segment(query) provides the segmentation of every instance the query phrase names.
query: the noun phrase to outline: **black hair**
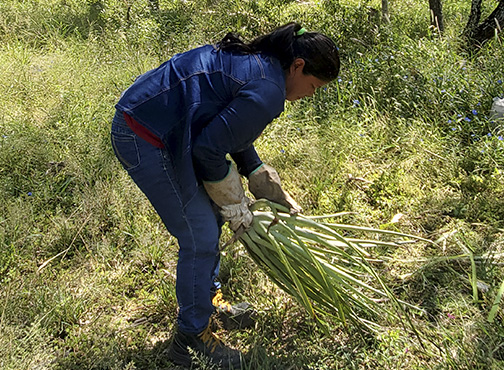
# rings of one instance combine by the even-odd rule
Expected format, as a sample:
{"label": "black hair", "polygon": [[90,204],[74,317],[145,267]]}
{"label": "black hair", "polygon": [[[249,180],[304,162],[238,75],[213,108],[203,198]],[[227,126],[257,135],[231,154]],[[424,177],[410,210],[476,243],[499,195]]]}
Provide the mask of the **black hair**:
{"label": "black hair", "polygon": [[323,34],[315,32],[299,32],[303,28],[297,23],[293,22],[282,26],[265,35],[258,37],[249,43],[244,43],[236,33],[228,33],[224,37],[217,45],[219,50],[228,51],[235,51],[247,54],[261,53],[275,57],[279,60],[284,70],[288,70],[291,65],[296,58],[300,58],[305,61],[305,65],[303,69],[304,74],[312,75],[321,80],[327,82],[334,80],[338,75],[340,67],[340,62],[338,49],[333,40]]}

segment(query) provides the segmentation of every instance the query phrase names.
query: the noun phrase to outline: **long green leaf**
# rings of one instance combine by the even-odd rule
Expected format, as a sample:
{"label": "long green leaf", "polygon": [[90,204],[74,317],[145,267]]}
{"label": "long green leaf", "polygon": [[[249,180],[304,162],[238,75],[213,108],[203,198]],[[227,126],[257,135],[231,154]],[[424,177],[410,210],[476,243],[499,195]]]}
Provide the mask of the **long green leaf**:
{"label": "long green leaf", "polygon": [[504,279],[501,284],[500,288],[495,298],[491,309],[487,319],[489,323],[493,323],[496,315],[499,308],[500,303],[504,294]]}

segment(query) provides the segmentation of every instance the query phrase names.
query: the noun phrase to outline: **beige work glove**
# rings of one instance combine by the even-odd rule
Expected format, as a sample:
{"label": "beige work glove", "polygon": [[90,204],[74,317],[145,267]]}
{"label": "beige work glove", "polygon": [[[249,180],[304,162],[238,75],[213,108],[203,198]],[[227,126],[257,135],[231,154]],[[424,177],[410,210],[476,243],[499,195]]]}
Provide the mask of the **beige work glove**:
{"label": "beige work glove", "polygon": [[249,184],[248,184],[250,192],[254,195],[256,199],[264,198],[289,208],[291,214],[296,214],[302,212],[302,209],[292,197],[282,189],[279,175],[274,168],[265,164],[263,164],[249,175]]}
{"label": "beige work glove", "polygon": [[221,214],[224,220],[229,222],[229,226],[233,231],[237,231],[242,225],[245,230],[252,225],[253,215],[249,209],[250,200],[245,196],[241,181],[240,176],[235,168],[231,166],[227,176],[222,180],[215,182],[202,182],[210,198],[219,206]]}

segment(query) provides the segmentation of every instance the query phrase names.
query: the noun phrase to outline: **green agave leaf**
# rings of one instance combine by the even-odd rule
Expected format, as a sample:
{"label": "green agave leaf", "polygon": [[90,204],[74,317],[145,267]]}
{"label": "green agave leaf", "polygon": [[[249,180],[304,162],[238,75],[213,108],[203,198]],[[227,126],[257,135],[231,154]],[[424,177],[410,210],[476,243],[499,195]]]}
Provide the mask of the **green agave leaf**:
{"label": "green agave leaf", "polygon": [[[405,307],[420,309],[396,298],[370,262],[377,260],[367,251],[379,246],[400,247],[401,243],[369,239],[345,238],[341,232],[387,234],[411,240],[428,240],[398,232],[357,226],[327,223],[318,220],[345,214],[329,215],[325,217],[308,217],[288,214],[286,208],[265,200],[260,200],[253,205],[254,219],[252,227],[243,234],[240,239],[253,259],[266,274],[282,289],[293,296],[320,324],[325,325],[324,317],[336,319],[345,325],[351,322],[357,325],[362,325],[373,331],[380,327],[378,323],[371,321],[372,317],[383,320],[405,315],[411,324]],[[392,307],[383,304],[383,298],[392,303]]]}

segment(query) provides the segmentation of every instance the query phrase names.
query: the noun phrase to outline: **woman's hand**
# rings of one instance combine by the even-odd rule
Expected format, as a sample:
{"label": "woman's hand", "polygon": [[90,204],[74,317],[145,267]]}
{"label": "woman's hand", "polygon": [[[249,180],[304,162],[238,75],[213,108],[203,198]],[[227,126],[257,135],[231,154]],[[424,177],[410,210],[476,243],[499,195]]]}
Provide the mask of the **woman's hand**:
{"label": "woman's hand", "polygon": [[249,175],[249,189],[256,199],[264,198],[289,208],[291,214],[301,213],[302,209],[290,195],[282,189],[280,178],[276,170],[273,167],[263,164]]}
{"label": "woman's hand", "polygon": [[250,200],[245,196],[241,181],[240,176],[235,168],[232,165],[227,175],[223,180],[212,182],[202,182],[210,198],[219,206],[221,214],[224,220],[229,222],[229,226],[233,231],[237,231],[242,225],[245,229],[249,228],[253,220],[253,215],[249,209]]}

